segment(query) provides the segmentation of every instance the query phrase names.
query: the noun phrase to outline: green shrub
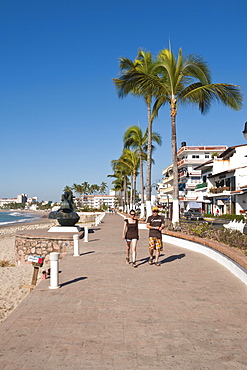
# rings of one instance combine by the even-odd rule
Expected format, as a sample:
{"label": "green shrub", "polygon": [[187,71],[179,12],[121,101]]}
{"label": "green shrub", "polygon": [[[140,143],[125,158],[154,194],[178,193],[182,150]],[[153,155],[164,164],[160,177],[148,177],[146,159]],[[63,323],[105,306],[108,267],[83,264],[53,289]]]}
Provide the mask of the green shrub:
{"label": "green shrub", "polygon": [[185,222],[181,224],[181,231],[186,234],[190,235],[194,235],[203,238],[214,240],[227,245],[231,247],[236,248],[243,250],[247,256],[247,235],[243,234],[239,231],[232,230],[220,228],[215,228],[211,225],[206,222],[191,224]]}
{"label": "green shrub", "polygon": [[236,219],[237,221],[244,220],[244,216],[243,215],[229,214],[223,214],[219,216],[216,216],[212,214],[204,214],[204,218],[206,217],[213,218],[217,218],[233,220]]}

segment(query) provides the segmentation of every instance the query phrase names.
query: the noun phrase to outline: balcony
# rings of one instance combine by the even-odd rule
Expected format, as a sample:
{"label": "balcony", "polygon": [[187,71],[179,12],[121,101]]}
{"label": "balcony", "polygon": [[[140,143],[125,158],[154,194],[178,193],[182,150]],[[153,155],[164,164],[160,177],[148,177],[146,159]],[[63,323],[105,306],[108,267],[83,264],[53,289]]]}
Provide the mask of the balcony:
{"label": "balcony", "polygon": [[195,188],[197,184],[195,183],[186,183],[186,189],[195,189]]}
{"label": "balcony", "polygon": [[182,166],[195,165],[199,165],[204,163],[208,161],[208,159],[200,158],[196,159],[195,157],[195,159],[191,158],[192,159],[184,159],[180,161],[178,161],[178,168]]}
{"label": "balcony", "polygon": [[160,195],[162,195],[172,192],[173,188],[173,186],[171,186],[161,189],[163,191],[160,191]]}
{"label": "balcony", "polygon": [[195,196],[185,196],[181,195],[181,197],[179,194],[179,200],[182,201],[197,201],[197,197]]}
{"label": "balcony", "polygon": [[197,184],[195,188],[197,190],[198,189],[207,188],[207,184],[208,183],[204,182],[200,184]]}
{"label": "balcony", "polygon": [[189,175],[192,176],[201,176],[201,170],[193,170],[189,172]]}
{"label": "balcony", "polygon": [[218,187],[210,188],[209,191],[210,193],[217,194],[222,193],[226,191],[230,191],[230,187],[226,186],[222,186],[224,187],[220,187],[216,188]]}
{"label": "balcony", "polygon": [[225,146],[184,146],[178,150],[177,155],[179,156],[184,152],[197,151],[201,152],[199,151],[212,152],[210,153],[221,151],[221,152],[227,149],[227,147]]}
{"label": "balcony", "polygon": [[162,179],[162,183],[166,183],[170,181],[173,181],[173,175],[169,176],[164,176]]}

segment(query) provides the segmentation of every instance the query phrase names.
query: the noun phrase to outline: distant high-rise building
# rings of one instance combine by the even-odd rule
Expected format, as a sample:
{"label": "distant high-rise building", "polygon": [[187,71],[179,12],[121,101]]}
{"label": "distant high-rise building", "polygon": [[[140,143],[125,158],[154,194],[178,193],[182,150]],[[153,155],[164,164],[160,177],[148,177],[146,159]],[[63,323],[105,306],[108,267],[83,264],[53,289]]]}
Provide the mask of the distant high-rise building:
{"label": "distant high-rise building", "polygon": [[17,195],[17,203],[26,203],[27,201],[27,194],[19,194],[21,195]]}

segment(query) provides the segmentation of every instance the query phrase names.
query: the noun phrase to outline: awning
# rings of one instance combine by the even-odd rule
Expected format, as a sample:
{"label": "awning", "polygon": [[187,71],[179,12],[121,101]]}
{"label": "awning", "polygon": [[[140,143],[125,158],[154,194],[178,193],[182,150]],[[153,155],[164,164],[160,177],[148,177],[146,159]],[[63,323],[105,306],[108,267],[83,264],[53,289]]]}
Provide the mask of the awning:
{"label": "awning", "polygon": [[217,201],[217,205],[224,205],[224,202],[223,201],[218,199]]}
{"label": "awning", "polygon": [[218,200],[225,201],[230,201],[230,197],[226,197],[228,198],[220,198],[216,199],[218,202]]}

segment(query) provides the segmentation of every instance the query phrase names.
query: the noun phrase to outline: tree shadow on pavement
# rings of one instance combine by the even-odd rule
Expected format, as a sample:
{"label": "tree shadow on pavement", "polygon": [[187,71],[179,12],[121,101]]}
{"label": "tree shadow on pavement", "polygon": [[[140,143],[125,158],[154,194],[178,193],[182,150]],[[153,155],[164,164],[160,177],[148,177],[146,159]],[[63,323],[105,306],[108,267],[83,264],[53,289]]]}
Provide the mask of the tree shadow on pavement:
{"label": "tree shadow on pavement", "polygon": [[76,278],[70,281],[60,284],[60,288],[61,287],[74,283],[75,283],[79,281],[87,279],[87,277],[79,277],[81,278]]}

